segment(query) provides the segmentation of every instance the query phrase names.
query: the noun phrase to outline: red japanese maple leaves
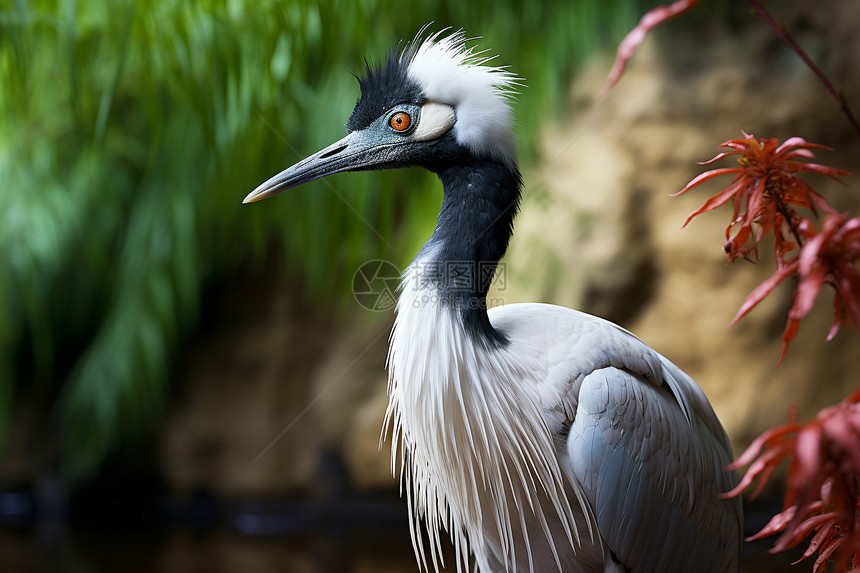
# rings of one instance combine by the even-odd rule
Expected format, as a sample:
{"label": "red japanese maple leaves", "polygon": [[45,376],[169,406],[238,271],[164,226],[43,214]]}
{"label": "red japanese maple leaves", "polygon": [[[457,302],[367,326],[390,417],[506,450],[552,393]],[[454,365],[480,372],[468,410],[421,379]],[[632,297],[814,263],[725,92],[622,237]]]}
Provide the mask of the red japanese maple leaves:
{"label": "red japanese maple leaves", "polygon": [[818,551],[818,557],[813,568],[814,573],[822,571],[830,558],[835,558],[837,571],[845,570],[850,562],[854,568],[860,566],[860,554],[854,552],[860,545],[860,508],[858,504],[860,469],[860,403],[860,387],[853,394],[837,405],[822,410],[811,423],[795,424],[795,411],[790,422],[767,431],[754,441],[730,468],[734,470],[751,463],[738,487],[722,496],[731,497],[738,495],[760,475],[760,480],[753,496],[761,490],[780,462],[787,457],[791,459],[782,512],[774,516],[764,528],[750,539],[758,539],[782,532],[771,552],[778,552],[795,547],[808,537],[813,536],[801,559],[806,559]]}
{"label": "red japanese maple leaves", "polygon": [[[833,338],[843,324],[860,328],[860,276],[856,264],[860,257],[860,219],[839,214],[798,175],[803,172],[821,174],[835,179],[846,172],[811,162],[815,157],[810,148],[825,148],[794,136],[781,144],[775,139],[760,139],[743,132],[743,138],[729,141],[721,145],[730,148],[705,164],[736,154],[738,166],[715,169],[696,176],[677,196],[719,175],[735,174],[730,185],[708,199],[688,216],[684,226],[694,217],[732,201],[734,210],[726,231],[725,250],[730,261],[740,257],[758,257],[758,244],[770,232],[774,238],[775,273],[748,294],[732,322],[737,322],[788,277],[798,276],[797,286],[784,331],[780,361],[825,284],[834,287],[834,319],[827,339]],[[860,526],[858,500],[860,484],[860,386],[853,395],[835,406],[823,410],[808,424],[795,424],[795,410],[790,423],[764,432],[729,468],[733,469],[750,465],[739,485],[725,497],[737,496],[759,476],[759,483],[753,495],[759,492],[783,459],[791,459],[783,508],[752,540],[782,532],[772,551],[777,552],[795,547],[812,534],[811,540],[801,560],[819,552],[813,570],[822,572],[830,559],[835,559],[837,570],[860,566]],[[819,228],[811,218],[801,216],[797,208],[807,208],[815,218],[822,213],[826,214]]]}
{"label": "red japanese maple leaves", "polygon": [[[855,265],[860,256],[860,218],[848,219],[834,210],[827,201],[798,176],[802,172],[821,174],[835,179],[847,173],[838,169],[811,162],[815,157],[811,148],[826,148],[795,136],[780,144],[777,139],[757,139],[743,131],[743,138],[727,141],[721,146],[731,149],[702,164],[708,164],[736,154],[738,166],[714,169],[698,175],[675,195],[679,195],[719,175],[736,174],[731,184],[707,200],[686,219],[685,226],[694,217],[732,201],[734,210],[726,232],[724,248],[730,260],[752,256],[757,260],[759,242],[770,232],[774,237],[775,273],[749,294],[732,322],[739,320],[785,279],[796,274],[799,280],[784,332],[781,360],[798,329],[800,320],[808,314],[823,285],[828,282],[835,288],[833,324],[827,339],[832,338],[843,324],[860,327],[860,276]],[[812,219],[799,215],[797,207],[807,208],[816,218],[820,212],[827,214],[820,230]]]}

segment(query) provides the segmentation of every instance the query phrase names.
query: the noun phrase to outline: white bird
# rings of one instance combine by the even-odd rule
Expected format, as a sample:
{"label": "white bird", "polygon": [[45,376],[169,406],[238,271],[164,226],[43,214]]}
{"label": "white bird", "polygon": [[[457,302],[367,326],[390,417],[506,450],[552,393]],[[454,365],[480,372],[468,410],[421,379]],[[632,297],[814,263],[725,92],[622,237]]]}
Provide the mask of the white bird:
{"label": "white bird", "polygon": [[[440,535],[446,529],[454,544],[458,572],[475,564],[481,572],[738,572],[740,565],[742,511],[739,499],[721,499],[718,495],[737,485],[737,475],[724,468],[733,459],[729,441],[703,391],[684,372],[623,328],[594,316],[550,304],[511,304],[488,309],[486,297],[495,267],[508,246],[521,193],[510,102],[518,78],[467,46],[464,32],[423,37],[423,31],[399,54],[391,52],[382,66],[368,68],[344,138],[267,180],[244,199],[251,203],[328,174],[421,165],[440,176],[444,192],[436,229],[403,276],[388,359],[390,400],[384,426],[392,429],[394,466],[399,464],[408,502],[413,543],[420,569],[443,567]],[[425,521],[430,543],[422,542],[420,520]]]}

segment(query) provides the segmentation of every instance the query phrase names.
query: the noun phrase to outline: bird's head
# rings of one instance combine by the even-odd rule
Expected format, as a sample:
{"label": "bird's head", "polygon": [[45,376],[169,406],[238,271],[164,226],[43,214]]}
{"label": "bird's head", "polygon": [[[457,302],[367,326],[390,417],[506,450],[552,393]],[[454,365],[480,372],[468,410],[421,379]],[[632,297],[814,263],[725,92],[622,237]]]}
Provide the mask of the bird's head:
{"label": "bird's head", "polygon": [[257,201],[310,181],[338,172],[422,166],[435,171],[449,164],[471,158],[496,161],[512,168],[516,165],[515,144],[510,100],[519,79],[503,68],[486,65],[490,59],[466,46],[466,37],[462,30],[443,37],[441,32],[422,39],[423,30],[400,54],[391,52],[382,66],[376,67],[367,66],[366,76],[359,80],[361,94],[346,125],[348,134],[342,139],[295,164],[261,184],[244,199],[244,204]]}

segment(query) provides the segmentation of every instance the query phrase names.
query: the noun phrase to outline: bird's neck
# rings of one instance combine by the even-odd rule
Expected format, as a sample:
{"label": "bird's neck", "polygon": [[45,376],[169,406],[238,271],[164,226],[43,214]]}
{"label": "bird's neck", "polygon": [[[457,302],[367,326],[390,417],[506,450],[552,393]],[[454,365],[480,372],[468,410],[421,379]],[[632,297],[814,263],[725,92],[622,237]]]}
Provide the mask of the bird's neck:
{"label": "bird's neck", "polygon": [[444,191],[441,208],[433,235],[418,254],[412,268],[416,286],[431,290],[439,305],[454,313],[469,335],[493,344],[505,343],[504,335],[492,328],[487,315],[487,294],[496,272],[500,260],[506,251],[512,232],[513,221],[518,209],[521,191],[521,176],[516,166],[509,166],[496,161],[486,160],[445,166],[436,171],[442,182]]}
{"label": "bird's neck", "polygon": [[[406,496],[413,501],[413,538],[421,540],[421,519],[435,555],[441,529],[449,531],[459,554],[483,571],[494,566],[508,571],[532,568],[530,546],[528,534],[542,530],[548,541],[564,529],[569,539],[574,526],[555,452],[555,444],[547,428],[536,382],[545,379],[545,363],[537,345],[522,343],[514,331],[505,333],[492,328],[487,312],[487,295],[493,273],[508,244],[520,194],[520,173],[503,165],[490,163],[448,167],[437,171],[444,185],[443,203],[434,233],[404,277],[388,358],[390,399],[384,426],[392,431],[392,460],[399,460]],[[493,562],[500,557],[491,547],[507,547],[500,566]],[[514,545],[523,563],[514,563]],[[534,487],[546,497],[534,496]]]}

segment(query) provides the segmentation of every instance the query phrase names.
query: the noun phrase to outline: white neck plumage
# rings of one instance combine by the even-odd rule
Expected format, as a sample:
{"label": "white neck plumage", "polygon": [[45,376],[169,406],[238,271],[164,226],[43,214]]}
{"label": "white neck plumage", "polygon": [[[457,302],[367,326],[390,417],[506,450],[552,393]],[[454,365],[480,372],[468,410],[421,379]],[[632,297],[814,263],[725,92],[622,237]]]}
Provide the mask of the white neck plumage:
{"label": "white neck plumage", "polygon": [[[392,430],[393,467],[401,463],[401,492],[404,486],[410,505],[410,523],[415,549],[426,569],[428,564],[420,534],[419,519],[425,519],[430,539],[430,556],[434,569],[438,569],[440,556],[439,531],[447,528],[457,551],[458,571],[468,569],[467,537],[479,540],[496,531],[497,552],[503,556],[505,570],[513,570],[517,551],[531,551],[524,519],[536,519],[550,535],[544,514],[548,508],[559,515],[570,515],[555,454],[553,440],[540,412],[537,397],[526,394],[536,386],[530,381],[542,371],[538,352],[512,342],[504,348],[482,344],[470,336],[458,319],[457,311],[447,306],[432,281],[422,280],[422,267],[426,259],[417,259],[404,274],[388,358],[390,400],[384,428]],[[484,548],[473,548],[479,569],[490,570]],[[562,520],[564,532],[557,535],[575,536],[575,526],[570,519]],[[535,491],[547,493],[538,500]]]}

